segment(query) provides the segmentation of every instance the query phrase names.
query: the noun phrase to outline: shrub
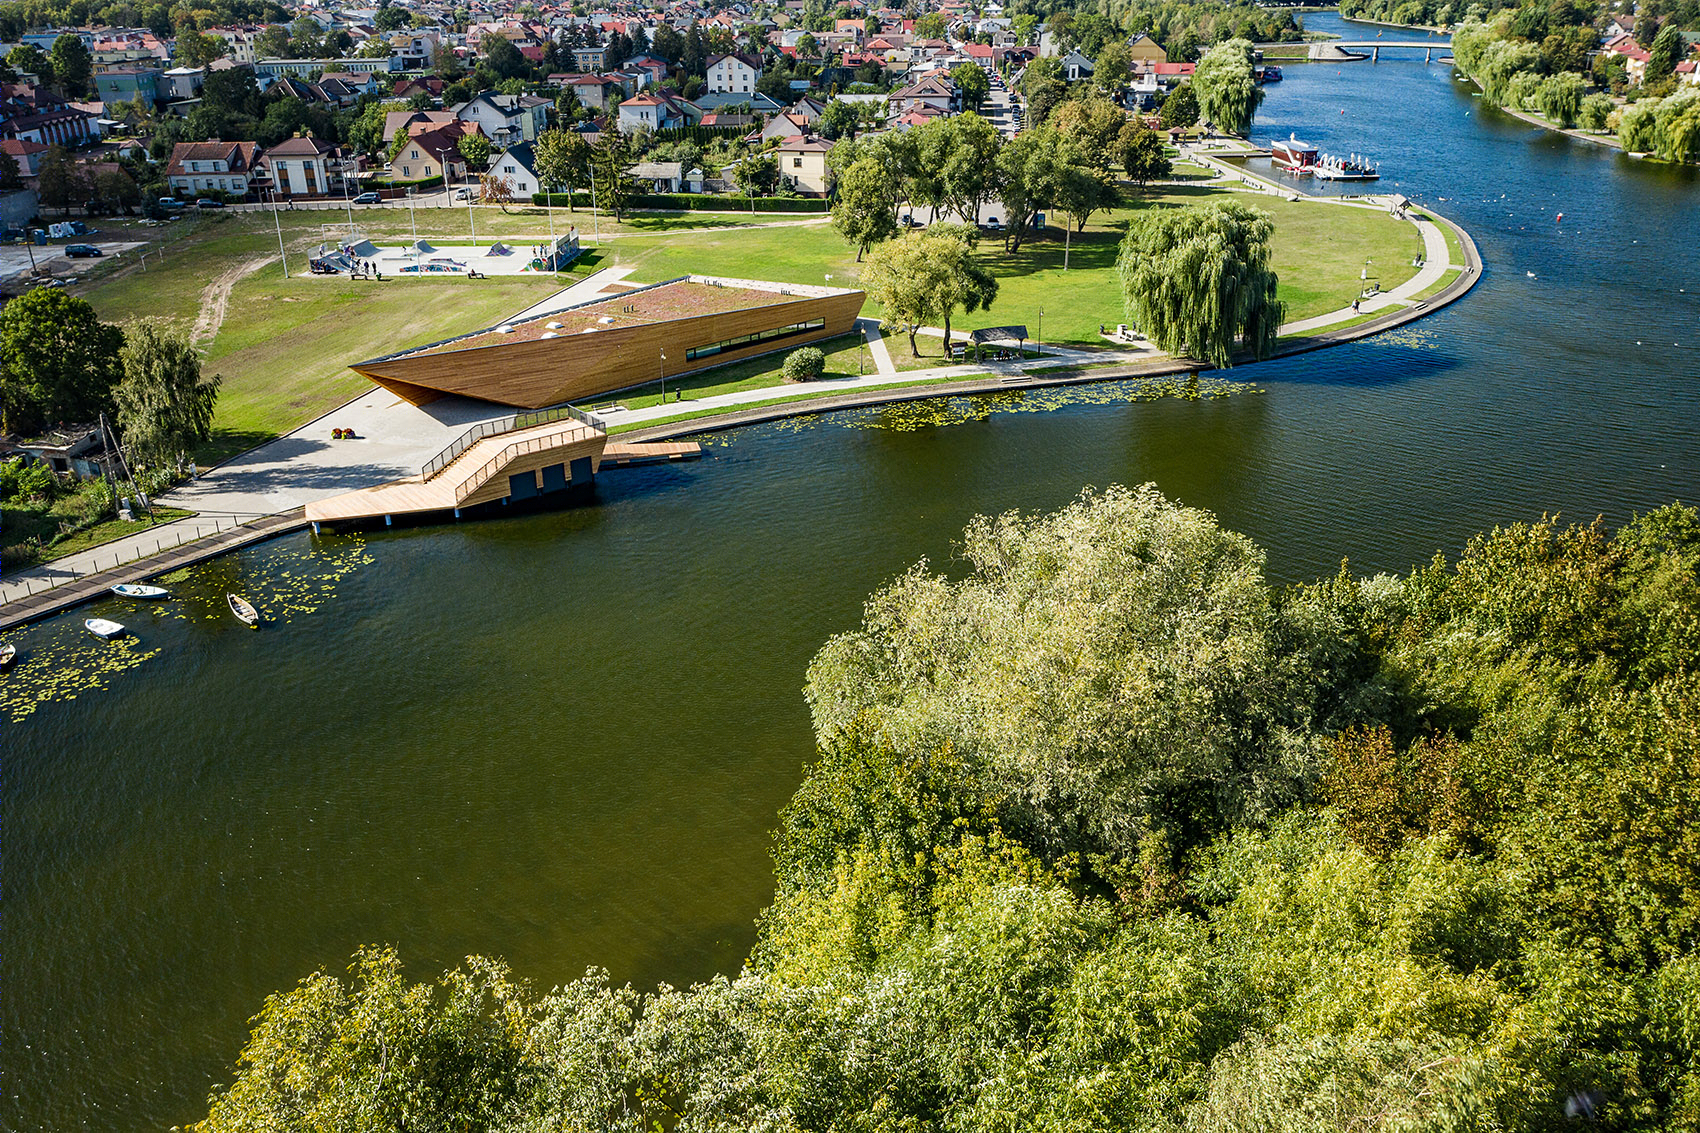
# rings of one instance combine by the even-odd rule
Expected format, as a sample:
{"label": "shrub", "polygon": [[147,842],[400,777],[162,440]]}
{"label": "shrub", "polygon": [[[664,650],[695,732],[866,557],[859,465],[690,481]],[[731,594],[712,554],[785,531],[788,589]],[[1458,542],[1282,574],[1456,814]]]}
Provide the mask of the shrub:
{"label": "shrub", "polygon": [[17,458],[0,464],[0,500],[13,501],[52,500],[57,483],[49,468],[41,463]]}
{"label": "shrub", "polygon": [[813,347],[804,347],[790,353],[783,362],[782,373],[784,378],[789,381],[807,381],[819,379],[825,371],[825,356],[820,349]]}

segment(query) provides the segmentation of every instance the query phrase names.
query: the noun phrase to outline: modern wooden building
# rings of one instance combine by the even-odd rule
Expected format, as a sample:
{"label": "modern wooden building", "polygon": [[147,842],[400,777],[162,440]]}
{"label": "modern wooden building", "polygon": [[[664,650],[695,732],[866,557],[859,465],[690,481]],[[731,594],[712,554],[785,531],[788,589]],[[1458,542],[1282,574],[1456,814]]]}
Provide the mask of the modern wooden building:
{"label": "modern wooden building", "polygon": [[865,299],[861,290],[691,276],[624,291],[607,297],[352,365],[352,369],[416,405],[450,393],[522,408],[539,408],[579,400],[849,333]]}

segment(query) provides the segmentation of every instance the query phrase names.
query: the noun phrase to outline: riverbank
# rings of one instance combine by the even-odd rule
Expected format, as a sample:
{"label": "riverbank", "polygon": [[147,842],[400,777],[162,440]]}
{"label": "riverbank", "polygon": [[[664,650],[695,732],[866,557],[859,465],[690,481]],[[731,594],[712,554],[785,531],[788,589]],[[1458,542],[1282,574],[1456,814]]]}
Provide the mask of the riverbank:
{"label": "riverbank", "polygon": [[[234,463],[245,466],[221,493],[218,480],[231,469],[209,469],[195,485],[198,511],[245,510],[249,518],[205,540],[188,540],[151,555],[145,546],[113,548],[114,566],[65,560],[49,571],[28,572],[0,583],[0,630],[38,620],[104,595],[113,584],[142,581],[251,543],[301,528],[305,523],[293,496],[278,496],[282,482],[307,459],[315,465],[310,480],[320,494],[395,478],[381,470],[405,467],[420,439],[417,429],[431,427],[416,409],[409,416],[418,420],[398,434],[385,400],[370,391],[274,445],[263,445]],[[975,363],[975,374],[963,374],[961,365],[900,371],[875,325],[868,331],[868,349],[877,373],[836,383],[837,388],[800,391],[793,385],[735,388],[706,397],[655,404],[606,416],[610,431],[628,442],[656,441],[725,430],[764,421],[895,403],[1206,373],[1213,368],[1192,360],[1160,354],[1149,343],[1132,350],[1088,350],[1052,347],[1052,354],[1015,361]],[[1289,322],[1272,358],[1282,358],[1364,338],[1413,322],[1462,298],[1480,279],[1481,262],[1475,243],[1463,228],[1430,209],[1414,222],[1424,237],[1424,268],[1408,280],[1360,305]],[[398,450],[392,459],[363,456],[358,469],[338,473],[334,460],[342,452],[315,440],[331,418],[357,422],[360,436],[377,435]],[[1246,170],[1233,170],[1213,154],[1196,152],[1191,160],[1238,178],[1259,194],[1288,195],[1289,191]],[[1319,207],[1384,209],[1383,204],[1325,198],[1301,198]],[[290,508],[270,515],[255,515],[256,499],[288,499]],[[443,427],[461,427],[467,421],[450,408]],[[1246,358],[1234,370],[1254,378],[1257,364]],[[155,533],[156,551],[172,537],[169,526]],[[1452,263],[1452,246],[1461,249],[1463,263]],[[265,451],[276,444],[283,448],[276,460]]]}

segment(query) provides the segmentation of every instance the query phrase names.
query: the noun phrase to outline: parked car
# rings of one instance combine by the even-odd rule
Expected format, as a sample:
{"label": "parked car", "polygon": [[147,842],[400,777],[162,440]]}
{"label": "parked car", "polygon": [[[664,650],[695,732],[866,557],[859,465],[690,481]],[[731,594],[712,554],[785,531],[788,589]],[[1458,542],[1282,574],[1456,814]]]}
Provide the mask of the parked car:
{"label": "parked car", "polygon": [[65,256],[73,258],[87,258],[104,256],[102,250],[94,245],[80,243],[67,245],[65,249]]}
{"label": "parked car", "polygon": [[157,203],[160,208],[168,210],[177,210],[185,207],[185,203],[174,197],[162,197],[158,199]]}
{"label": "parked car", "polygon": [[209,198],[200,198],[195,203],[196,207],[203,210],[212,209],[221,209],[225,207],[224,202]]}
{"label": "parked car", "polygon": [[366,204],[375,204],[380,202],[380,195],[375,191],[366,191],[353,198],[351,203]]}
{"label": "parked car", "polygon": [[477,196],[477,190],[470,187],[466,187],[456,191],[453,199],[461,201],[472,200]]}

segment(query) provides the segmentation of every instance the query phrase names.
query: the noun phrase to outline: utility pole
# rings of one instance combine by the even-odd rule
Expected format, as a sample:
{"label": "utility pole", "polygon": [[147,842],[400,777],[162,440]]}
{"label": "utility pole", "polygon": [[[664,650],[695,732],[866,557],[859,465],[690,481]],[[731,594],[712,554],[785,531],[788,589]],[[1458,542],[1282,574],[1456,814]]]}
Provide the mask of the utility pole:
{"label": "utility pole", "polygon": [[274,216],[274,225],[276,229],[280,251],[280,261],[282,262],[284,279],[289,279],[283,239],[281,233],[281,226],[276,203],[276,192],[275,188],[271,191],[272,209]]}
{"label": "utility pole", "polygon": [[114,450],[136,497],[147,508],[150,525],[155,521],[151,499],[141,492],[123,452],[122,445],[111,446],[109,427],[103,411],[99,416],[99,423],[103,437],[103,443]]}

